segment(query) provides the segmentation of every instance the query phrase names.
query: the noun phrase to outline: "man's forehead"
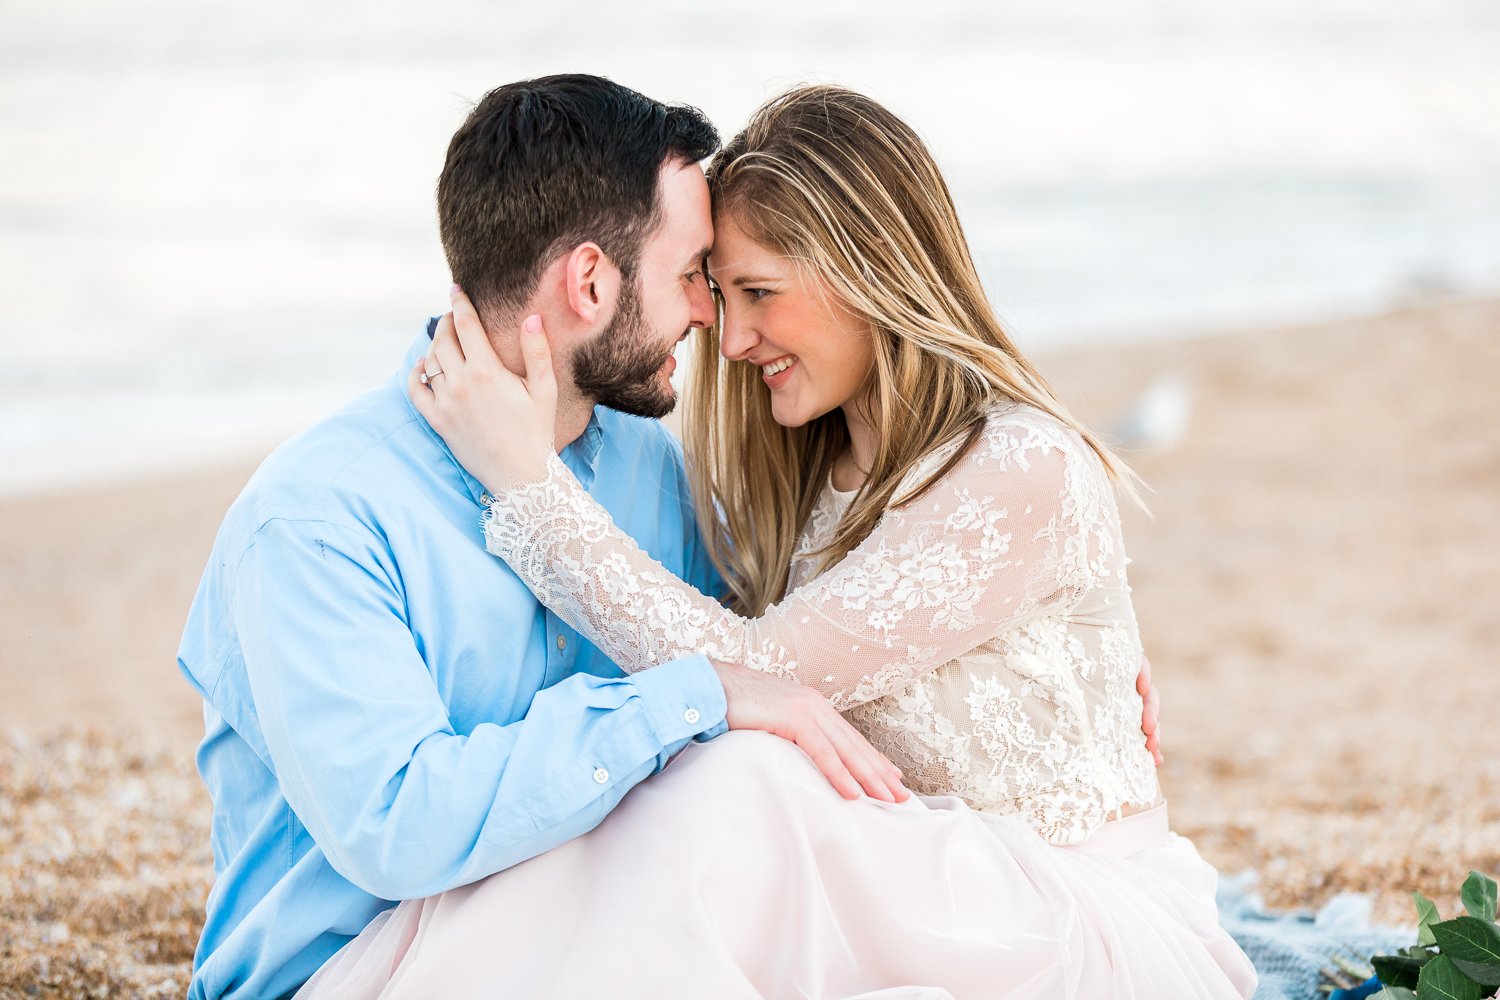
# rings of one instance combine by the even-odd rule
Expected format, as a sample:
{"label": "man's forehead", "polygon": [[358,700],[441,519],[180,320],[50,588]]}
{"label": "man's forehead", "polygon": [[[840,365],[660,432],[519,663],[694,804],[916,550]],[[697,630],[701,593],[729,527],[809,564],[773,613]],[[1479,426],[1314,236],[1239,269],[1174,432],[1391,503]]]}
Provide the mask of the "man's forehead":
{"label": "man's forehead", "polygon": [[668,211],[668,226],[683,243],[683,252],[700,256],[713,242],[713,227],[707,183],[700,165],[674,159],[662,167],[663,201]]}
{"label": "man's forehead", "polygon": [[708,212],[709,200],[707,182],[702,168],[699,164],[678,160],[670,160],[663,165],[660,183],[664,193],[673,198],[684,203],[692,203],[693,207]]}

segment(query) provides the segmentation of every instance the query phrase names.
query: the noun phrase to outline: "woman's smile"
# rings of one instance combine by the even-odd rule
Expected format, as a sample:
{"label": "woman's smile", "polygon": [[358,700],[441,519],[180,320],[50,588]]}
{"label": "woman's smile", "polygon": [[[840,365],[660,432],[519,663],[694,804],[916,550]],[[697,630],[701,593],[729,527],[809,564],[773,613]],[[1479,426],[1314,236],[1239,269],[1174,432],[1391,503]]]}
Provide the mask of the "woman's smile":
{"label": "woman's smile", "polygon": [[763,379],[769,388],[774,390],[786,384],[790,379],[797,360],[794,356],[789,355],[760,365]]}

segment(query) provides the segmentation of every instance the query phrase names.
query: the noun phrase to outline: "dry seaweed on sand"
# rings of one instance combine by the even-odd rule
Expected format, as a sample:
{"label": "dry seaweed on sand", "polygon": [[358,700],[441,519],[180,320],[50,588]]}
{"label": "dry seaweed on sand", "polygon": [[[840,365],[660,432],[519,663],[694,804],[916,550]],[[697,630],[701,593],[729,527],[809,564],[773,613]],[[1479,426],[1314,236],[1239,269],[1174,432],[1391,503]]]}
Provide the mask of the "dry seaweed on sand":
{"label": "dry seaweed on sand", "polygon": [[0,997],[181,997],[185,991],[213,870],[208,843],[208,804],[190,760],[161,748],[144,750],[129,738],[96,730],[68,730],[37,741],[15,732],[0,739]]}

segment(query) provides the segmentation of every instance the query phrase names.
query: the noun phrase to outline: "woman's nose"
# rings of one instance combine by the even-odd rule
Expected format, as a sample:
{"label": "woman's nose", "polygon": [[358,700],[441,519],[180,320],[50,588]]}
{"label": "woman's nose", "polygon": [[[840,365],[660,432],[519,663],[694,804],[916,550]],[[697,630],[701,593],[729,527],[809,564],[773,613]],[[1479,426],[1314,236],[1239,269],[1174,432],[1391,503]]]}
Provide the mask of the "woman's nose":
{"label": "woman's nose", "polygon": [[739,322],[732,312],[726,309],[724,314],[720,337],[720,347],[722,356],[731,361],[745,360],[758,344],[759,338],[748,325]]}

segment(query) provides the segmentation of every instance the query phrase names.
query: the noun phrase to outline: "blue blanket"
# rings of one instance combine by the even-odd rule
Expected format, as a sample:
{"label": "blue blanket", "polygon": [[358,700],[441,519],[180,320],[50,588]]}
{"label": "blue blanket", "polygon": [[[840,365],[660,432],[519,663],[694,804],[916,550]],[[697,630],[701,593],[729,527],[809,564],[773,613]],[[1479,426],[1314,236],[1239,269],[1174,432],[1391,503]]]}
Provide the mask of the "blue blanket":
{"label": "blue blanket", "polygon": [[[1218,893],[1220,921],[1250,958],[1261,978],[1254,1000],[1319,1000],[1330,995],[1317,992],[1323,969],[1331,967],[1335,953],[1367,965],[1372,955],[1387,954],[1416,943],[1416,930],[1377,926],[1370,922],[1371,902],[1367,896],[1351,893],[1337,895],[1316,913],[1268,913],[1255,889],[1256,873],[1248,872],[1238,876],[1220,878]],[[1354,1000],[1379,988],[1367,983],[1368,990],[1335,991],[1330,1000]]]}

